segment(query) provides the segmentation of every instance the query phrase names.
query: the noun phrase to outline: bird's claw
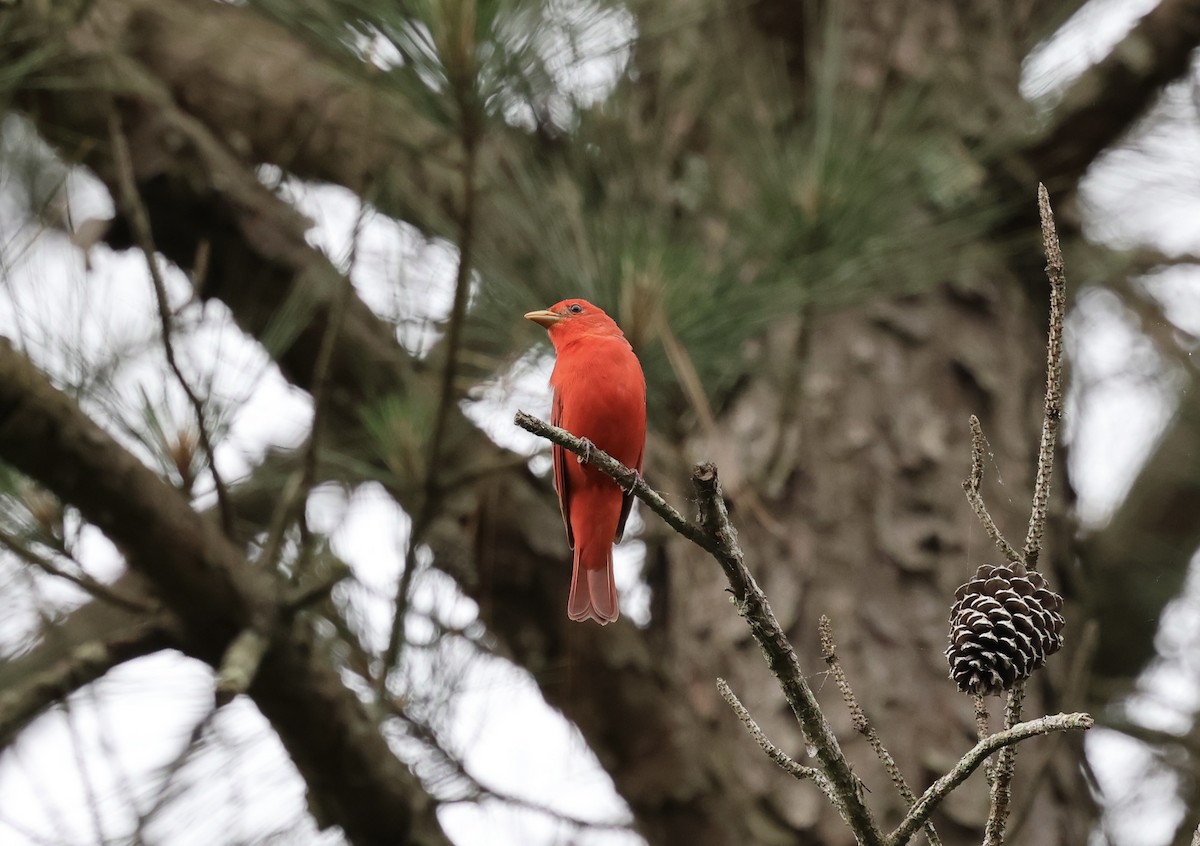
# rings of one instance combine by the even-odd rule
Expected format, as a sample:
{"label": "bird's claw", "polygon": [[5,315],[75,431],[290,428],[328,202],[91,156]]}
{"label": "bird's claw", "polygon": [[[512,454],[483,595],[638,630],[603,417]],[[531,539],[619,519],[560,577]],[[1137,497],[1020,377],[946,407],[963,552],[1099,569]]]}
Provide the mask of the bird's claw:
{"label": "bird's claw", "polygon": [[639,471],[635,469],[631,469],[630,473],[624,481],[623,490],[627,493],[632,493],[637,484],[640,482],[644,484],[644,479]]}
{"label": "bird's claw", "polygon": [[576,457],[579,464],[587,464],[591,463],[595,446],[589,439],[585,438],[580,439],[584,451]]}

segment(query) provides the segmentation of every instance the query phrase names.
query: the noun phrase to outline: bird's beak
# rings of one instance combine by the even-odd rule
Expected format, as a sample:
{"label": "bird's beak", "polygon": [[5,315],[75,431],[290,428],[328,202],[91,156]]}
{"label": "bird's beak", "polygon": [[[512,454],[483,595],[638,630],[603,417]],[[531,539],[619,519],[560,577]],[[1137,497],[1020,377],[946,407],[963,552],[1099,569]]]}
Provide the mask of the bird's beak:
{"label": "bird's beak", "polygon": [[525,319],[532,321],[548,329],[563,319],[562,316],[548,309],[544,309],[529,312],[524,315]]}

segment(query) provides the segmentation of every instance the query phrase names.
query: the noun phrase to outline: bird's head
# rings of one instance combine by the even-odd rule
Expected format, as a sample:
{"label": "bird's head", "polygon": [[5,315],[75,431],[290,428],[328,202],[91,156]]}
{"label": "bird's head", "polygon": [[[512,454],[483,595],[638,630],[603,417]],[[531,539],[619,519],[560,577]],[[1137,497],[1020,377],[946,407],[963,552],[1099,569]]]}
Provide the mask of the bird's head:
{"label": "bird's head", "polygon": [[542,326],[547,329],[553,342],[557,343],[562,339],[594,334],[623,336],[616,324],[602,309],[585,300],[574,298],[561,301],[548,308],[525,313],[524,317]]}

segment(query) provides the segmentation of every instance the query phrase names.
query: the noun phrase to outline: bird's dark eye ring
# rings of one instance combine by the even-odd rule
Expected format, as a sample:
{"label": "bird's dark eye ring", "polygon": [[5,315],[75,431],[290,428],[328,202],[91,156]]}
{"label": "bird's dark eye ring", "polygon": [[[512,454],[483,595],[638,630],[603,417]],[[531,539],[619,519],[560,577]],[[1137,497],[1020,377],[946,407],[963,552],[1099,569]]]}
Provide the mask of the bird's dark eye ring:
{"label": "bird's dark eye ring", "polygon": [[579,314],[583,311],[583,307],[577,303],[569,305],[567,311],[572,314]]}

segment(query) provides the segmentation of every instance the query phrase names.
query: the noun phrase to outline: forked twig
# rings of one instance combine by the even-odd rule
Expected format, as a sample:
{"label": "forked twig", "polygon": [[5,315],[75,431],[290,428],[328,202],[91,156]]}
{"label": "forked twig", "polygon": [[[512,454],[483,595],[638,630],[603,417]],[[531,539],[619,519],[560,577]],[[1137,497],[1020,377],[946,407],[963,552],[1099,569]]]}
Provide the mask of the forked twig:
{"label": "forked twig", "polygon": [[771,742],[723,678],[717,678],[717,688],[721,695],[766,755],[782,769],[798,780],[812,780],[834,804],[838,804],[837,797],[828,781],[818,769],[802,765],[797,762]]}
{"label": "forked twig", "polygon": [[149,216],[137,190],[131,154],[115,108],[111,107],[108,113],[108,126],[119,190],[119,200],[123,211],[128,218],[140,250],[144,254],[154,289],[165,355],[168,365],[184,393],[196,416],[199,441],[204,452],[213,481],[222,527],[226,535],[232,537],[234,530],[234,516],[225,484],[216,466],[215,453],[206,422],[204,405],[185,377],[175,357],[172,321],[165,283],[155,257],[155,250]]}
{"label": "forked twig", "polygon": [[[1018,553],[1003,543],[978,494],[981,466],[982,435],[976,418],[972,415],[972,472],[964,486],[983,525],[1011,561],[1022,563],[1030,570],[1036,570],[1044,534],[1053,469],[1055,444],[1062,411],[1062,340],[1065,311],[1065,278],[1062,255],[1046,188],[1039,183],[1038,202],[1044,248],[1047,259],[1046,272],[1051,290],[1044,410],[1034,491],[1027,534],[1022,552]],[[984,846],[998,846],[1002,843],[1011,800],[1011,783],[1015,770],[1016,747],[1006,747],[1000,754],[990,774],[990,809],[985,829]],[[1024,681],[1018,681],[1008,693],[1003,726],[1009,730],[1020,721],[1025,688]]]}
{"label": "forked twig", "polygon": [[934,782],[918,800],[898,827],[888,838],[889,846],[900,846],[908,841],[924,823],[940,803],[996,750],[1011,748],[1018,742],[1028,738],[1053,732],[1091,729],[1095,720],[1087,713],[1068,713],[1044,717],[1017,725],[983,739],[965,755],[951,771]]}
{"label": "forked twig", "polygon": [[602,471],[647,504],[681,534],[711,554],[726,574],[737,611],[746,621],[805,736],[815,752],[819,767],[838,797],[837,808],[862,846],[885,846],[884,838],[863,798],[863,787],[844,755],[813,694],[795,652],[774,615],[763,592],[746,567],[735,529],[729,520],[715,466],[705,463],[696,465],[691,476],[700,511],[699,526],[684,518],[645,483],[641,476],[603,452],[569,432],[521,412],[516,413],[515,424],[579,455],[587,455],[592,466]]}
{"label": "forked twig", "polygon": [[[1000,751],[993,769],[993,777],[990,787],[990,807],[983,840],[984,846],[999,846],[1003,843],[1005,826],[1011,802],[1011,784],[1015,771],[1016,746],[1008,746]],[[1025,690],[1025,681],[1018,681],[1009,692],[1005,710],[1005,731],[1009,730],[1019,722]]]}
{"label": "forked twig", "polygon": [[[916,802],[916,798],[890,752],[885,747],[880,736],[871,724],[858,702],[837,654],[830,618],[823,614],[818,621],[822,656],[834,677],[835,684],[841,694],[850,714],[853,728],[865,737],[906,804],[910,807]],[[941,842],[932,824],[927,822],[925,830],[930,846],[940,846]]]}
{"label": "forked twig", "polygon": [[972,414],[969,421],[972,435],[972,459],[970,475],[963,483],[964,491],[971,506],[987,534],[1006,558],[1013,563],[1019,563],[1023,560],[1021,554],[1003,536],[990,514],[980,492],[982,479],[984,458],[986,453],[986,443],[978,417]]}

